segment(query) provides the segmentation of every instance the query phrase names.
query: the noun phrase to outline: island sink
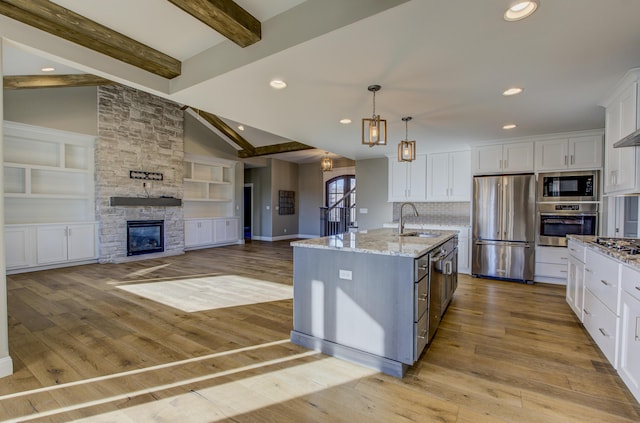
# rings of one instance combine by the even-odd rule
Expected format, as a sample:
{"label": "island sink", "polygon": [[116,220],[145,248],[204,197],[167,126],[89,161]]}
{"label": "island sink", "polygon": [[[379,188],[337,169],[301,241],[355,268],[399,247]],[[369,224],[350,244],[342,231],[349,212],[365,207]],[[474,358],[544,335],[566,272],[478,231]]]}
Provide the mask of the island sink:
{"label": "island sink", "polygon": [[442,234],[438,232],[419,232],[415,231],[413,232],[407,232],[400,234],[399,235],[399,236],[404,237],[410,237],[429,238],[433,238],[440,237]]}

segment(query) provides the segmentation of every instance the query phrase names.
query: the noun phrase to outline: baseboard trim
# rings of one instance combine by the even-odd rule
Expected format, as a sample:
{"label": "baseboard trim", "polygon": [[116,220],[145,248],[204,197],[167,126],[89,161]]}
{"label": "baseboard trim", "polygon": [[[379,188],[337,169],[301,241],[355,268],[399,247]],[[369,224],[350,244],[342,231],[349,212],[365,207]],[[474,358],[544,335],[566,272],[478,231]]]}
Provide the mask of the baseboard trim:
{"label": "baseboard trim", "polygon": [[293,330],[290,333],[290,339],[292,343],[338,358],[376,370],[395,377],[402,378],[405,374],[409,366],[403,363],[349,347]]}
{"label": "baseboard trim", "polygon": [[10,356],[0,358],[0,378],[12,375],[13,373],[13,364],[12,360]]}

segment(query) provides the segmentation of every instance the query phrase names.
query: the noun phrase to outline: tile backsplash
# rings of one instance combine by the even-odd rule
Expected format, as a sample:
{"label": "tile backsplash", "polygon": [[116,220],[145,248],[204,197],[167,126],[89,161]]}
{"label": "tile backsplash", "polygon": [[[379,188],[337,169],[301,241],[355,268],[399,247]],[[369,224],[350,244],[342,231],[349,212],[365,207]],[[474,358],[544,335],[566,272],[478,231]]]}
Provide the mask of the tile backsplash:
{"label": "tile backsplash", "polygon": [[[411,208],[407,205],[404,210],[405,215],[404,219],[406,223],[415,223],[439,225],[466,226],[470,225],[471,202],[416,202],[415,205],[419,215],[418,218],[414,216]],[[398,221],[399,217],[401,202],[393,203],[393,221]]]}

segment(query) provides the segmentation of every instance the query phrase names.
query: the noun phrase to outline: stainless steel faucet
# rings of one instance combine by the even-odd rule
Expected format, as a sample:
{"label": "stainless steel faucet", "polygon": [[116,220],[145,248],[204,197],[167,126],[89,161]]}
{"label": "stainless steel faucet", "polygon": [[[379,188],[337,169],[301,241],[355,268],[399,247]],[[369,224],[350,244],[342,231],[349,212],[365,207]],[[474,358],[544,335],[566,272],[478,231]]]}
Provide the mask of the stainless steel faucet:
{"label": "stainless steel faucet", "polygon": [[413,209],[416,217],[419,216],[418,212],[414,204],[409,202],[406,202],[401,204],[400,208],[399,227],[399,234],[402,235],[404,230],[404,228],[403,209],[405,205],[410,205]]}

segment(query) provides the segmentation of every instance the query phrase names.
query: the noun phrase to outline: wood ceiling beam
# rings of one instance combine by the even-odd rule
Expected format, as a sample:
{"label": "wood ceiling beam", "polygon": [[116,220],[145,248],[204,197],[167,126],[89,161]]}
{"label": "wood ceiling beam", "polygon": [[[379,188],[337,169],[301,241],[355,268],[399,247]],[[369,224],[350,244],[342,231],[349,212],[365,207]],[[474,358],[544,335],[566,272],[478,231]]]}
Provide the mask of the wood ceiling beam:
{"label": "wood ceiling beam", "polygon": [[244,9],[231,0],[168,0],[173,4],[202,22],[238,45],[242,47],[246,47],[255,43],[261,40],[261,23]]}
{"label": "wood ceiling beam", "polygon": [[276,144],[265,146],[255,148],[253,153],[243,150],[238,151],[238,157],[242,158],[246,158],[274,154],[298,151],[310,149],[315,148],[295,141],[286,143]]}
{"label": "wood ceiling beam", "polygon": [[210,124],[221,132],[242,149],[241,151],[247,151],[253,154],[256,148],[251,144],[243,137],[234,130],[221,119],[217,116],[213,114],[207,112],[194,109],[198,115],[205,119]]}
{"label": "wood ceiling beam", "polygon": [[181,62],[169,56],[87,18],[47,0],[0,0],[0,13],[14,19],[59,37],[145,70],[154,74],[170,79],[181,74]]}
{"label": "wood ceiling beam", "polygon": [[3,87],[6,89],[23,89],[46,88],[75,87],[95,86],[104,85],[112,85],[116,83],[104,78],[89,74],[70,74],[68,75],[33,75],[5,76],[3,79]]}

